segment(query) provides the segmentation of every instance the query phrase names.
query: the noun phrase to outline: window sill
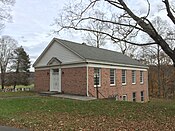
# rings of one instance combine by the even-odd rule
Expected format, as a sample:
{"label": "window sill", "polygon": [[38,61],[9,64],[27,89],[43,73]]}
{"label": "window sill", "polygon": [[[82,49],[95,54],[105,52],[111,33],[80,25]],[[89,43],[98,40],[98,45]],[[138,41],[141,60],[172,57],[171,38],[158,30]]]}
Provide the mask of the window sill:
{"label": "window sill", "polygon": [[110,87],[115,87],[117,85],[113,84],[110,84]]}
{"label": "window sill", "polygon": [[136,85],[136,83],[132,83],[132,85]]}
{"label": "window sill", "polygon": [[126,84],[127,83],[122,83],[122,86],[125,86]]}
{"label": "window sill", "polygon": [[139,83],[142,85],[145,83],[141,82]]}
{"label": "window sill", "polygon": [[102,86],[100,85],[96,85],[98,86],[94,85],[94,88],[100,88]]}

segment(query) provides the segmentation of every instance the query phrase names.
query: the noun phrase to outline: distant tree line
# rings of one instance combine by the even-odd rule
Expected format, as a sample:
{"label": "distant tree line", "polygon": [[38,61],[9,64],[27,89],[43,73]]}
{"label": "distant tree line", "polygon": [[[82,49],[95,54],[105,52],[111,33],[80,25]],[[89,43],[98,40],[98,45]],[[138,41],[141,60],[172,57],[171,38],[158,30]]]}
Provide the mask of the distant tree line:
{"label": "distant tree line", "polygon": [[149,66],[149,95],[152,97],[170,98],[174,98],[175,94],[175,80],[174,82],[175,75],[175,71],[173,66],[171,65],[160,65],[160,69],[158,69],[156,65],[151,65],[153,66]]}
{"label": "distant tree line", "polygon": [[[14,83],[16,83],[16,85],[23,85],[25,86],[30,85],[34,83],[34,72],[20,72],[17,74],[14,72],[8,72],[6,73],[5,82],[5,86],[9,86],[7,87],[11,86],[9,87],[14,87]],[[16,79],[17,78],[19,79]]]}

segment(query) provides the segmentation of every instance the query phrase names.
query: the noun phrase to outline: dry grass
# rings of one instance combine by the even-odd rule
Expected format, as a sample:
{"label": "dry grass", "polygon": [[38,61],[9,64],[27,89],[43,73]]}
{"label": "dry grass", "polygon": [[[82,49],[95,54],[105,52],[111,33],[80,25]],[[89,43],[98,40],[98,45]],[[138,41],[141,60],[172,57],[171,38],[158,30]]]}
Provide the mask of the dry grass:
{"label": "dry grass", "polygon": [[175,130],[175,101],[169,100],[157,100],[155,99],[148,103],[141,104],[141,103],[124,102],[120,102],[112,100],[105,100],[81,101],[73,100],[57,98],[49,97],[39,97],[35,98],[13,99],[6,99],[0,100],[0,125],[7,125],[37,131],[46,131],[69,130],[130,130]]}

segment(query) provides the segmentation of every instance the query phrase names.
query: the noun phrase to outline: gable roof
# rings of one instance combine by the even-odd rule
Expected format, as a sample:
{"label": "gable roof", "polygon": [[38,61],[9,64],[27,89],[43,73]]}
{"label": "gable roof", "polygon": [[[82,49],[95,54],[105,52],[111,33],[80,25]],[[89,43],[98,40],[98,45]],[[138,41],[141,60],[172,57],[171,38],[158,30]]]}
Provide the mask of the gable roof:
{"label": "gable roof", "polygon": [[113,63],[129,65],[137,66],[148,67],[144,65],[138,62],[138,61],[131,58],[118,52],[105,49],[93,47],[94,46],[89,46],[84,44],[80,44],[75,42],[64,40],[56,38],[54,38],[57,42],[68,48],[72,51],[85,59],[97,61]]}

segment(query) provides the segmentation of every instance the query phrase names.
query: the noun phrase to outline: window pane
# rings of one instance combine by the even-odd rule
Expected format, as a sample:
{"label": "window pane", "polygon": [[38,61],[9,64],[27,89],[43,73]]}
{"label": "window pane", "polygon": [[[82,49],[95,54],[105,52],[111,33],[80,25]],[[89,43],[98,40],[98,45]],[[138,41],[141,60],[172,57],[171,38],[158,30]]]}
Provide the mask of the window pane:
{"label": "window pane", "polygon": [[115,69],[110,69],[110,84],[115,84]]}
{"label": "window pane", "polygon": [[133,92],[133,100],[135,103],[136,99],[136,92]]}
{"label": "window pane", "polygon": [[126,70],[122,70],[122,83],[126,83]]}
{"label": "window pane", "polygon": [[98,68],[94,68],[94,85],[100,85],[100,69]]}
{"label": "window pane", "polygon": [[123,95],[123,101],[127,101],[127,95]]}
{"label": "window pane", "polygon": [[136,71],[132,70],[132,83],[136,83]]}
{"label": "window pane", "polygon": [[144,101],[144,93],[145,92],[141,91],[141,101]]}
{"label": "window pane", "polygon": [[140,71],[140,83],[143,83],[143,71]]}

